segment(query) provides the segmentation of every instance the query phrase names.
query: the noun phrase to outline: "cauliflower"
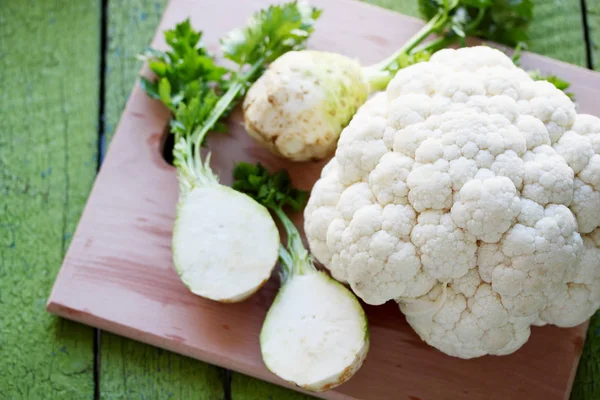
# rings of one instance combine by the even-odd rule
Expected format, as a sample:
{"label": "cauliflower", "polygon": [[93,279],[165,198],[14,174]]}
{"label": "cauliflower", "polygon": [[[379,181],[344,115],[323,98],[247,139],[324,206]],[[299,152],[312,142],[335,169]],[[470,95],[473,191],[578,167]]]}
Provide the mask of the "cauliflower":
{"label": "cauliflower", "polygon": [[338,280],[348,284],[362,300],[375,306],[394,299],[415,331],[430,345],[449,355],[463,358],[509,354],[520,348],[529,338],[531,325],[577,326],[591,316],[600,305],[600,119],[589,115],[578,115],[570,98],[547,81],[535,81],[501,52],[486,46],[440,50],[427,61],[399,71],[385,91],[368,100],[341,134],[335,157],[328,163],[313,188],[305,213],[305,229],[312,253]]}

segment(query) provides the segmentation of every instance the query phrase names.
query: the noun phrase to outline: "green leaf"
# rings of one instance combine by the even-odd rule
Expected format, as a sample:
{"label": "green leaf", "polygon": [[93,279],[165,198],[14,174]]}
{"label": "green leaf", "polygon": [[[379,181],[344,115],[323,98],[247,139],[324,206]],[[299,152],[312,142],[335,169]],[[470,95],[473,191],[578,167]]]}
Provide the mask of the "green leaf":
{"label": "green leaf", "polygon": [[481,8],[486,8],[494,4],[494,0],[463,0],[459,2],[468,7]]}
{"label": "green leaf", "polygon": [[188,103],[182,101],[178,106],[174,114],[174,123],[171,124],[172,131],[178,135],[186,137],[191,136],[197,128],[204,125],[210,113],[218,100],[218,96],[213,91],[206,89],[201,93],[187,102]]}
{"label": "green leaf", "polygon": [[436,27],[435,31],[448,37],[452,37],[455,42],[460,41],[467,36],[474,36],[511,46],[515,46],[520,42],[524,42],[528,39],[527,30],[529,24],[533,18],[533,0],[527,0],[425,0],[419,0],[419,8],[421,15],[429,21],[439,15],[447,15],[444,25]]}
{"label": "green leaf", "polygon": [[222,133],[227,133],[228,131],[227,125],[225,123],[221,122],[218,122],[213,126],[212,130],[213,132]]}
{"label": "green leaf", "polygon": [[532,0],[495,0],[486,15],[477,29],[477,36],[503,44],[515,47],[520,42],[527,42],[528,39],[527,30],[529,24],[533,19],[533,4]]}
{"label": "green leaf", "polygon": [[308,198],[308,192],[297,189],[293,187],[291,180],[287,171],[282,169],[272,174],[263,166],[259,163],[255,164],[251,164],[246,162],[239,162],[235,167],[233,173],[234,180],[232,186],[234,189],[247,194],[263,205],[272,209],[279,209],[289,205],[293,210],[298,211],[304,206]]}
{"label": "green leaf", "polygon": [[140,80],[140,85],[143,90],[147,93],[147,95],[154,99],[158,99],[160,98],[158,90],[158,86],[157,82],[150,81],[150,80],[145,77],[141,77]]}
{"label": "green leaf", "polygon": [[232,31],[221,40],[221,46],[225,57],[242,66],[246,64],[253,64],[260,61],[270,63],[287,51],[304,49],[306,40],[314,30],[314,25],[321,13],[321,10],[296,1],[279,5],[273,5],[254,14],[246,27]]}
{"label": "green leaf", "polygon": [[[186,53],[188,49],[196,47],[199,42],[202,35],[201,31],[195,32],[191,25],[190,19],[189,18],[176,25],[174,29],[165,32],[165,39],[168,45],[175,50],[176,55]],[[204,54],[204,50],[202,47],[202,51]]]}
{"label": "green leaf", "polygon": [[159,99],[173,112],[174,117],[171,123],[171,129],[176,135],[188,137],[200,126],[205,123],[209,114],[216,102],[221,88],[228,85],[224,77],[231,72],[227,69],[216,65],[213,58],[201,43],[202,32],[194,30],[188,18],[163,34],[169,47],[168,51],[149,49],[138,58],[147,62],[149,67],[157,77],[153,81],[142,77],[141,85],[150,97]]}
{"label": "green leaf", "polygon": [[440,0],[418,0],[419,11],[425,20],[431,20],[437,14],[444,9],[444,2]]}
{"label": "green leaf", "polygon": [[571,100],[575,100],[575,97],[573,93],[566,91],[571,85],[569,82],[562,79],[555,75],[545,75],[539,70],[529,70],[528,72],[531,77],[536,81],[543,80],[547,81],[551,83],[558,89],[564,92]]}
{"label": "green leaf", "polygon": [[166,75],[167,71],[167,65],[165,62],[156,60],[150,60],[148,63],[150,69],[159,77],[163,77]]}
{"label": "green leaf", "polygon": [[169,108],[173,108],[173,104],[171,98],[171,85],[168,79],[164,78],[163,78],[159,80],[158,87],[158,91],[160,100]]}
{"label": "green leaf", "polygon": [[523,50],[527,50],[527,44],[524,42],[519,42],[515,47],[514,52],[512,58],[513,63],[517,66],[521,66],[520,65],[521,54]]}

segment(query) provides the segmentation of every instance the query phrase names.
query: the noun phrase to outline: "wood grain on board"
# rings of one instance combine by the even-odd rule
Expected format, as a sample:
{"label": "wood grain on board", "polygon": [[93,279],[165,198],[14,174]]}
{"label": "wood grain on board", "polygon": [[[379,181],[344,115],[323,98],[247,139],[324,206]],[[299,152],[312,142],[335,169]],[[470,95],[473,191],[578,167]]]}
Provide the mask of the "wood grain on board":
{"label": "wood grain on board", "polygon": [[[260,357],[258,334],[265,314],[279,286],[273,278],[260,292],[241,304],[218,304],[195,296],[186,289],[172,268],[170,244],[178,188],[174,169],[162,159],[161,154],[169,116],[166,109],[147,97],[136,85],[127,104],[48,302],[48,311],[124,336],[196,358],[275,383],[288,386],[266,370]],[[584,341],[585,325],[566,330],[550,327],[534,328],[529,342],[515,354],[503,357],[484,357],[468,361],[449,357],[424,344],[406,323],[396,306],[366,307],[371,327],[372,347],[365,365],[350,382],[320,396],[331,399],[425,399],[520,398],[561,399],[567,397]],[[422,22],[368,5],[342,0],[313,1],[327,9],[344,7],[345,13],[324,13],[310,44],[311,48],[332,50],[358,58],[365,64],[375,62],[388,54],[421,26]],[[239,110],[229,119],[230,134],[211,136],[208,144],[213,153],[212,166],[227,185],[235,161],[259,161],[271,168],[286,167],[299,187],[310,189],[324,163],[288,163],[276,158],[248,138],[241,125]],[[233,28],[242,25],[251,13],[268,4],[267,0],[204,2],[172,0],[167,8],[152,47],[164,47],[161,32],[190,15],[194,26],[203,26],[208,47],[216,52],[218,37]],[[600,94],[600,76],[576,67],[527,53],[523,58],[524,65],[559,74],[572,82],[582,112],[600,114],[595,98]],[[295,223],[302,228],[300,215],[295,215]]]}

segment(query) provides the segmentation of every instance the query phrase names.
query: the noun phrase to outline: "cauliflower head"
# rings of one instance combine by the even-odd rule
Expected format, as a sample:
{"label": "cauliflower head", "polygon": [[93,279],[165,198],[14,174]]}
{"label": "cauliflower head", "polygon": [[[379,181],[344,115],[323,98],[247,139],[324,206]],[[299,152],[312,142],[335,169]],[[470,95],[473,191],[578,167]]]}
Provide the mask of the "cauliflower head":
{"label": "cauliflower head", "polygon": [[318,160],[329,156],[333,153],[341,131],[348,123],[359,107],[366,101],[369,91],[369,85],[363,74],[361,65],[353,59],[334,53],[310,50],[287,52],[272,63],[261,77],[251,86],[243,102],[244,124],[248,135],[278,156],[296,161]]}
{"label": "cauliflower head", "polygon": [[313,188],[305,213],[305,230],[313,255],[340,281],[348,284],[363,301],[376,305],[395,299],[415,331],[429,344],[450,355],[463,358],[509,354],[520,348],[529,338],[531,325],[554,324],[565,328],[582,323],[600,307],[600,119],[589,115],[578,115],[569,97],[546,81],[534,81],[502,52],[488,47],[440,50],[427,61],[399,71],[386,90],[369,99],[341,134],[336,153]]}

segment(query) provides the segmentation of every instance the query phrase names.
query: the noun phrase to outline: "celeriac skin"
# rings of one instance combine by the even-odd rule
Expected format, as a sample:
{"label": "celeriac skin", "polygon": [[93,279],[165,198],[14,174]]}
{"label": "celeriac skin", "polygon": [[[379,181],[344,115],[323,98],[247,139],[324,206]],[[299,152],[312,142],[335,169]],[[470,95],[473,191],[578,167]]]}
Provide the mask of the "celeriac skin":
{"label": "celeriac skin", "polygon": [[366,101],[369,91],[369,85],[360,64],[350,58],[334,53],[306,50],[288,52],[274,61],[248,91],[243,103],[245,128],[250,136],[265,146],[275,154],[294,161],[319,160],[333,153],[340,132],[348,123],[358,108]]}
{"label": "celeriac skin", "polygon": [[347,282],[358,296],[371,305],[396,300],[413,328],[429,344],[450,355],[463,358],[509,354],[520,348],[529,338],[531,325],[551,324],[566,327],[583,323],[600,305],[600,119],[589,115],[578,115],[570,98],[550,83],[534,80],[501,51],[479,45],[471,48],[440,50],[427,61],[400,70],[386,90],[367,101],[341,135],[335,157],[330,161],[315,184],[305,211],[305,228],[312,253],[340,282]]}

